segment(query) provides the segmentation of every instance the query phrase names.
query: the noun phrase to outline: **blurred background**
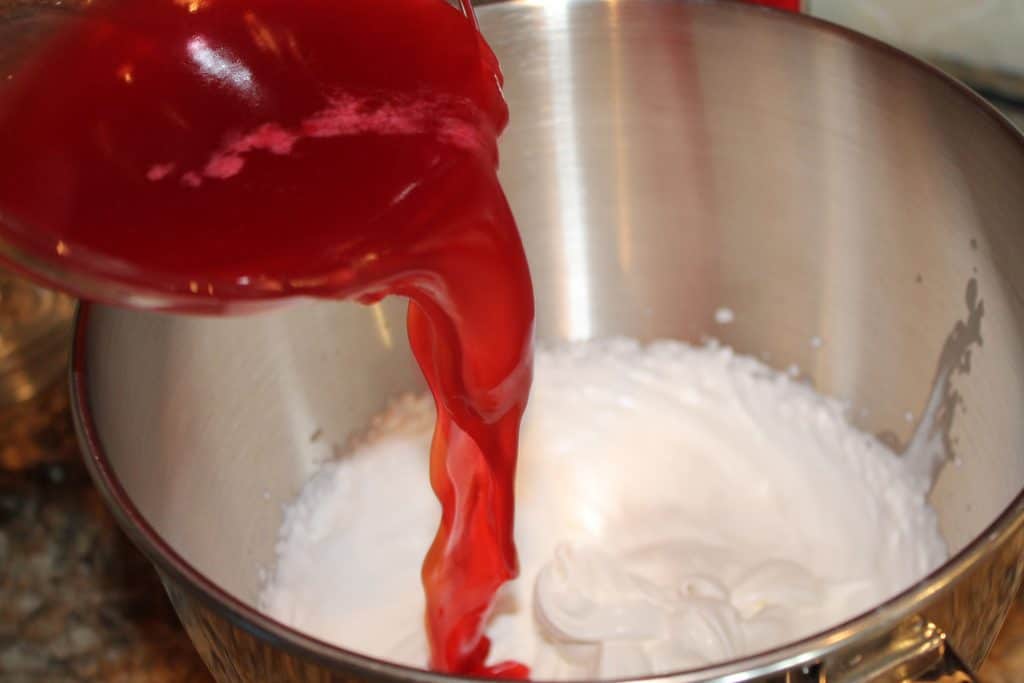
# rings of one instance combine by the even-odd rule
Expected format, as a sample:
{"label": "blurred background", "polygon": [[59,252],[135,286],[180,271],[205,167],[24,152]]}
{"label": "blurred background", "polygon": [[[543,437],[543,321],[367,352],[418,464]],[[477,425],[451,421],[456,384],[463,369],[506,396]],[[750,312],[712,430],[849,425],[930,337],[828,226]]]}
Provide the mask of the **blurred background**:
{"label": "blurred background", "polygon": [[1024,126],[1024,3],[1020,0],[804,0],[803,8],[805,12],[873,36],[935,63],[969,84],[1001,107],[1019,127]]}

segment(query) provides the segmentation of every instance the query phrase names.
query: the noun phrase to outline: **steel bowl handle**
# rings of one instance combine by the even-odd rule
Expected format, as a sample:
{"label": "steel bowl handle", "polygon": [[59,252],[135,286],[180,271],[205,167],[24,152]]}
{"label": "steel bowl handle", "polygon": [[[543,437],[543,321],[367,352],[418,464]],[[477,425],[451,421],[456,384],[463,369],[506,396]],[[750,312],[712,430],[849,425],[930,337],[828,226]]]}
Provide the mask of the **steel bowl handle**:
{"label": "steel bowl handle", "polygon": [[977,683],[978,679],[970,669],[955,652],[948,642],[944,641],[942,656],[933,666],[923,673],[916,676],[911,680],[915,682],[968,683]]}
{"label": "steel bowl handle", "polygon": [[941,629],[931,622],[920,619],[914,621],[885,644],[866,653],[858,654],[832,666],[826,665],[823,679],[831,683],[849,683],[865,681],[892,683],[976,683],[978,678],[956,653]]}

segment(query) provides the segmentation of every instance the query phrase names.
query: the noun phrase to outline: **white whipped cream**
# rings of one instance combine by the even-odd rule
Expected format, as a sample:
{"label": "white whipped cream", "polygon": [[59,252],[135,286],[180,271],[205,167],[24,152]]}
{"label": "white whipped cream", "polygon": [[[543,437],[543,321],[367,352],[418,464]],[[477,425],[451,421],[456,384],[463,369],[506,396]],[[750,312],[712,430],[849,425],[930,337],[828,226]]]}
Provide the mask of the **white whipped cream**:
{"label": "white whipped cream", "polygon": [[[808,386],[724,347],[662,342],[645,347],[626,339],[570,345],[538,352],[534,386],[522,431],[517,489],[516,533],[522,577],[504,588],[487,631],[493,641],[491,660],[518,659],[531,667],[533,679],[565,679],[641,675],[695,667],[761,651],[827,628],[870,608],[918,580],[947,557],[934,514],[925,501],[930,475],[900,459],[875,438],[850,427],[841,403],[821,397]],[[325,464],[287,511],[280,537],[277,565],[260,599],[270,615],[327,641],[380,658],[423,667],[427,661],[419,567],[436,528],[439,510],[427,482],[427,456],[434,409],[427,397],[405,398],[377,419],[363,442],[342,459]]]}

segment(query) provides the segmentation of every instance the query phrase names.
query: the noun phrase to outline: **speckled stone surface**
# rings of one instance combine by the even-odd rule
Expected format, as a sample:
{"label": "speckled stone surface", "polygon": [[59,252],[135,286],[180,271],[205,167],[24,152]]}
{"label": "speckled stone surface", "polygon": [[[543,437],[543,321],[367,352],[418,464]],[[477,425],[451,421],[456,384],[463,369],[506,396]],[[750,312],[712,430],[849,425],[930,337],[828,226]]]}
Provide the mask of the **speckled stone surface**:
{"label": "speckled stone surface", "polygon": [[63,384],[37,401],[18,407],[17,416],[47,427],[24,429],[15,437],[5,431],[4,458],[0,467],[0,682],[7,683],[109,682],[114,683],[213,683],[211,678],[180,626],[153,570],[121,533],[91,483],[75,448]]}

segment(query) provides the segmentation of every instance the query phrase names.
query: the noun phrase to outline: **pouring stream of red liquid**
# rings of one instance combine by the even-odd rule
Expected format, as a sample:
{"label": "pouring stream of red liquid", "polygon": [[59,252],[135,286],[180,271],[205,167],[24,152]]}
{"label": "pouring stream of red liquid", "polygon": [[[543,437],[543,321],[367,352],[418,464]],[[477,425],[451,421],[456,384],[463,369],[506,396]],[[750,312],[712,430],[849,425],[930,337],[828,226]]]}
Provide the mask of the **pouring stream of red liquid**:
{"label": "pouring stream of red liquid", "polygon": [[[437,420],[430,458],[430,481],[443,507],[440,526],[423,566],[432,667],[439,671],[524,679],[529,670],[515,661],[486,665],[489,643],[482,630],[499,587],[519,572],[513,538],[513,487],[519,426],[531,380],[534,305],[530,279],[518,232],[496,177],[498,135],[507,122],[497,62],[480,35],[467,0],[461,12],[439,0],[99,0],[0,86],[0,255],[20,254],[20,268],[74,290],[117,303],[205,313],[238,313],[244,305],[299,296],[357,299],[369,303],[391,293],[409,298],[408,341],[437,402]],[[799,0],[758,0],[763,4],[799,9]]]}
{"label": "pouring stream of red liquid", "polygon": [[70,273],[75,282],[103,284],[76,292],[132,305],[154,304],[187,312],[235,313],[241,304],[300,296],[374,300],[391,293],[409,298],[408,340],[437,403],[437,421],[430,457],[430,481],[442,505],[440,527],[423,567],[432,668],[445,672],[523,678],[529,670],[515,662],[486,665],[489,643],[482,630],[498,588],[519,572],[513,538],[513,487],[519,423],[530,387],[534,307],[530,278],[516,227],[496,177],[497,137],[507,120],[496,61],[469,15],[437,0],[122,0],[96,3],[0,86],[0,160],[0,235],[8,248],[32,257],[29,271]]}

